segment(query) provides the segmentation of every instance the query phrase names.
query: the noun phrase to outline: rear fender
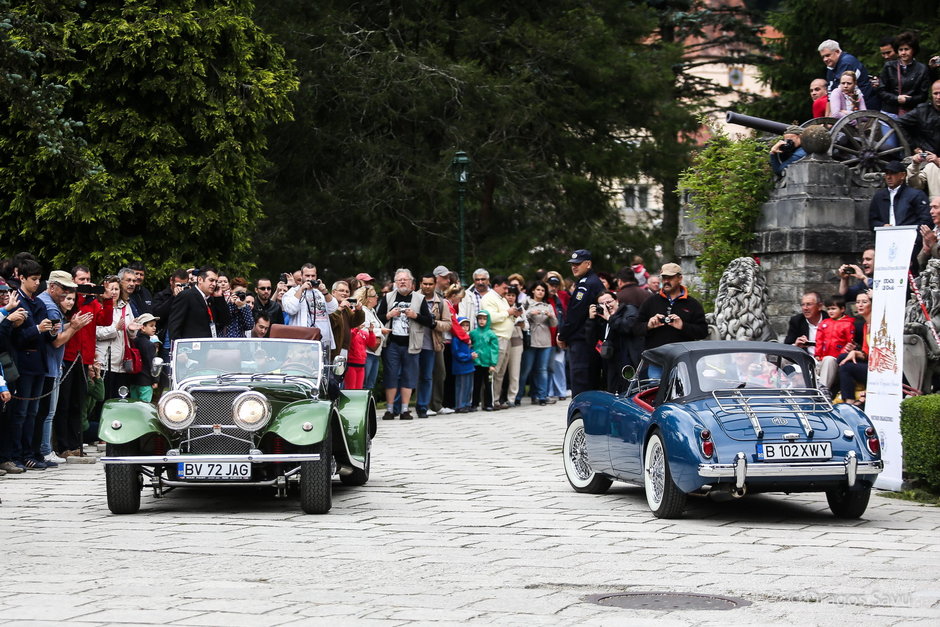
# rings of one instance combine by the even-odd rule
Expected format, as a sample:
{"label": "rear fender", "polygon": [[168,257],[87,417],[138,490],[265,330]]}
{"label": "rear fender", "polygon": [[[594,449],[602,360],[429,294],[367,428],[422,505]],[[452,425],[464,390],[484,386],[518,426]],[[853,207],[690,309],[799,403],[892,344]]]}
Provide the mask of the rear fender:
{"label": "rear fender", "polygon": [[153,404],[137,401],[115,399],[104,402],[99,425],[98,439],[110,444],[125,444],[136,440],[148,434],[159,434],[169,442],[172,433],[159,420],[157,409]]}
{"label": "rear fender", "polygon": [[334,439],[334,447],[353,464],[362,467],[364,463],[368,445],[368,440],[374,437],[377,428],[375,403],[369,390],[343,390],[337,402],[337,406],[340,416],[339,424],[337,428],[342,430],[345,451],[339,447],[339,440]]}
{"label": "rear fender", "polygon": [[658,427],[667,452],[667,460],[673,480],[679,489],[687,493],[700,489],[705,483],[698,473],[698,465],[705,461],[699,447],[700,432],[705,428],[693,414],[678,406],[667,403],[656,410],[646,435],[647,442],[654,427]]}

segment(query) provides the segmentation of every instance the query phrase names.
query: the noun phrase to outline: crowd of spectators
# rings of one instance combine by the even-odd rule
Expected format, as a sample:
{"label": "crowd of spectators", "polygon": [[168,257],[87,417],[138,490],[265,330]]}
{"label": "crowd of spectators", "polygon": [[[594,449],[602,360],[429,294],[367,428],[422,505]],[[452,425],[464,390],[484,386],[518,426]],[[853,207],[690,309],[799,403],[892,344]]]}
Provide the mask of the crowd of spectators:
{"label": "crowd of spectators", "polygon": [[104,401],[122,396],[153,403],[169,382],[151,366],[155,358],[167,359],[174,339],[198,337],[266,337],[274,324],[316,328],[326,357],[346,356],[348,366],[341,385],[349,389],[384,388],[386,405],[385,419],[423,417],[441,414],[499,410],[528,403],[538,406],[554,403],[586,389],[620,389],[624,365],[637,365],[642,348],[680,339],[699,339],[705,335],[704,313],[683,287],[680,267],[670,263],[651,276],[639,258],[615,274],[594,271],[591,251],[579,250],[567,260],[568,272],[540,269],[528,280],[520,274],[492,275],[483,267],[473,271],[471,286],[462,286],[457,275],[441,264],[420,277],[401,267],[385,285],[366,272],[331,282],[329,289],[312,262],[274,279],[263,275],[252,282],[210,266],[172,271],[164,287],[151,292],[146,285],[146,269],[138,262],[95,281],[85,265],[49,271],[30,253],[21,253],[0,263],[0,475],[55,468],[72,456],[86,456],[84,445],[97,442],[97,417]]}

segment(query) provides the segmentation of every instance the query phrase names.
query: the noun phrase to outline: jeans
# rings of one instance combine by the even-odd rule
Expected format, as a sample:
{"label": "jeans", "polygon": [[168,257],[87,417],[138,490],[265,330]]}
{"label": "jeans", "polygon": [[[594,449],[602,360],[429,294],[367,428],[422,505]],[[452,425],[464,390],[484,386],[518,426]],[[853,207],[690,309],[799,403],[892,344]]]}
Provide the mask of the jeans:
{"label": "jeans", "polygon": [[33,455],[33,442],[34,420],[38,410],[39,402],[38,398],[41,394],[45,376],[41,374],[21,374],[16,383],[15,395],[22,398],[33,398],[37,400],[25,400],[15,399],[11,401],[7,422],[4,429],[4,437],[2,441],[3,449],[0,453],[1,461],[22,461]]}
{"label": "jeans", "polygon": [[470,406],[472,398],[474,373],[454,376],[456,389],[455,394],[455,409],[465,408]]}
{"label": "jeans", "polygon": [[34,424],[33,457],[40,460],[52,452],[51,442],[54,418],[56,412],[59,394],[59,384],[61,379],[57,377],[45,377],[42,393],[44,398],[40,399],[36,420]]}
{"label": "jeans", "polygon": [[566,351],[565,351],[554,346],[550,363],[550,370],[551,374],[549,395],[561,398],[567,396]]}
{"label": "jeans", "polygon": [[527,352],[533,354],[534,386],[534,395],[537,400],[546,400],[548,396],[548,374],[549,362],[552,356],[553,351],[552,347],[546,347],[542,348],[532,348]]}
{"label": "jeans", "polygon": [[[532,348],[523,350],[520,367],[519,390],[515,398],[515,402],[520,402],[525,393],[526,386],[532,372],[535,361],[535,351],[540,349]],[[536,386],[534,380],[530,390],[530,396],[536,399]]]}
{"label": "jeans", "polygon": [[379,368],[380,357],[371,353],[366,353],[366,362],[363,389],[367,389],[370,390],[374,388],[377,379]]}
{"label": "jeans", "polygon": [[431,401],[433,386],[433,378],[436,359],[436,352],[432,349],[422,349],[418,356],[418,374],[419,372],[417,392],[416,407],[417,412],[426,412]]}

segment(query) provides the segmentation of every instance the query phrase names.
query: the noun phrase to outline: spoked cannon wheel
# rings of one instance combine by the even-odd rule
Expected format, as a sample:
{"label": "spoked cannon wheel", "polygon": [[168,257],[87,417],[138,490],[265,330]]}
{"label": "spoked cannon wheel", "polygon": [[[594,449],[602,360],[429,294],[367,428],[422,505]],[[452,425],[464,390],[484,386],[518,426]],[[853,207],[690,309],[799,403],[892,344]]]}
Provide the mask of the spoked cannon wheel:
{"label": "spoked cannon wheel", "polygon": [[901,160],[910,155],[910,147],[906,138],[897,122],[889,116],[877,111],[857,111],[837,120],[830,130],[832,141],[830,155],[851,169],[856,184],[865,186],[880,185],[882,180],[868,180],[864,174],[880,173],[889,161]]}

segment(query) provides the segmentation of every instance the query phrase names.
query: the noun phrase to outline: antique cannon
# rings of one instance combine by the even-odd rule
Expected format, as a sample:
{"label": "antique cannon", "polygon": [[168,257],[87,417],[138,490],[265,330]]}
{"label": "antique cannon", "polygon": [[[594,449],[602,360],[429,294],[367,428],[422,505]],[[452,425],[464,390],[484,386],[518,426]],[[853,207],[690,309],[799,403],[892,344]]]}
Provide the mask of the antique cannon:
{"label": "antique cannon", "polygon": [[[815,124],[826,127],[832,139],[828,155],[852,169],[854,181],[860,186],[881,185],[880,177],[863,176],[872,173],[879,173],[888,161],[903,159],[911,154],[908,141],[896,120],[880,112],[867,110],[854,112],[838,119],[829,117],[814,118],[801,124],[804,129]],[[743,126],[776,135],[781,135],[788,125],[782,123],[728,111],[726,115],[726,122]]]}

